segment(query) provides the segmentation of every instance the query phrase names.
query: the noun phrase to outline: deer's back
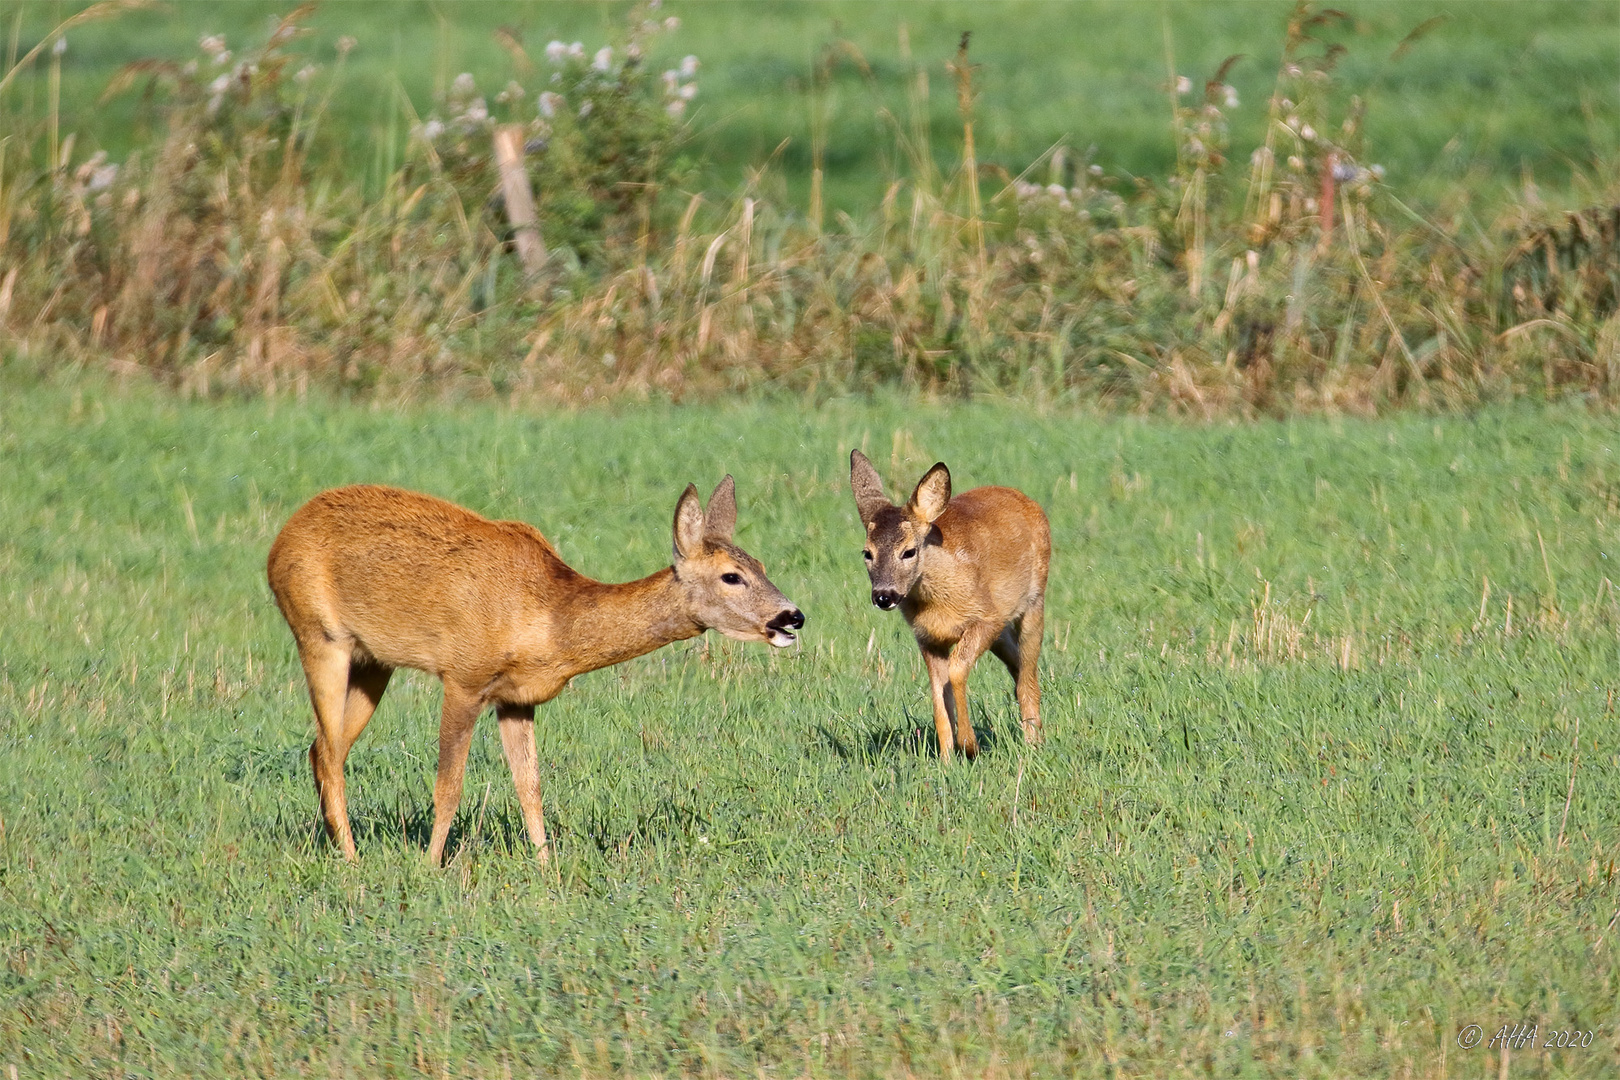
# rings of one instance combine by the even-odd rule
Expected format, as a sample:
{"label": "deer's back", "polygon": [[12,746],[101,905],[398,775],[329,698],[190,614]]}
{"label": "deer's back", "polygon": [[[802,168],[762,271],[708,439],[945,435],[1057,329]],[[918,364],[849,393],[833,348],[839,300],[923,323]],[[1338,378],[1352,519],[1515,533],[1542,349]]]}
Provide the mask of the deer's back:
{"label": "deer's back", "polygon": [[1017,490],[1004,487],[980,487],[955,496],[935,523],[939,536],[939,550],[929,553],[917,598],[921,603],[907,606],[915,629],[942,640],[954,638],[957,626],[973,619],[1009,620],[1023,613],[1044,594],[1050,561],[1050,532],[1046,515],[1036,502]]}
{"label": "deer's back", "polygon": [[491,520],[433,496],[386,487],[363,485],[330,490],[315,497],[292,515],[270,549],[267,570],[272,591],[300,643],[313,634],[354,642],[357,654],[367,654],[390,666],[409,666],[437,672],[465,665],[463,661],[511,650],[514,634],[542,632],[534,613],[574,575],[540,533],[524,523]]}

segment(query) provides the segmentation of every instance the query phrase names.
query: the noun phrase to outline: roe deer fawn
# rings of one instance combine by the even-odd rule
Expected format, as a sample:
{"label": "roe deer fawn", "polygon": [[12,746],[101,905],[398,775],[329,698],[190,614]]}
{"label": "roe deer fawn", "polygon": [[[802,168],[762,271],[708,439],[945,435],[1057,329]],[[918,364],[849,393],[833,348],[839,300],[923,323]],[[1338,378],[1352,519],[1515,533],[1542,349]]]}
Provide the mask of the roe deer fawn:
{"label": "roe deer fawn", "polygon": [[269,585],[295,638],[317,720],[309,756],[326,826],[349,860],[357,858],[344,792],[344,759],[371,717],[395,667],[411,667],[437,675],[444,687],[430,860],[438,866],[460,797],[473,724],[485,707],[493,705],[527,829],[542,862],[548,858],[533,722],[535,706],[555,697],[573,677],[715,629],[733,638],[790,646],[805,617],[768,579],[761,563],[731,543],[736,517],[733,479],[727,475],[703,510],[695,486],[688,486],[675,507],[673,565],[635,582],[607,585],[574,572],[536,529],[522,522],[493,521],[429,495],[378,486],[350,486],[320,493],[292,515],[269,550]]}
{"label": "roe deer fawn", "polygon": [[948,760],[954,746],[972,759],[978,749],[967,706],[966,676],[987,647],[1004,662],[1014,680],[1026,743],[1041,742],[1040,695],[1037,673],[1051,547],[1048,520],[1039,505],[1019,491],[1003,487],[980,487],[952,498],[950,474],[944,463],[936,463],[922,478],[904,508],[890,503],[872,463],[857,449],[851,454],[851,484],[866,537],[863,553],[872,586],[872,602],[883,611],[899,607],[916,637],[929,673],[941,758]]}

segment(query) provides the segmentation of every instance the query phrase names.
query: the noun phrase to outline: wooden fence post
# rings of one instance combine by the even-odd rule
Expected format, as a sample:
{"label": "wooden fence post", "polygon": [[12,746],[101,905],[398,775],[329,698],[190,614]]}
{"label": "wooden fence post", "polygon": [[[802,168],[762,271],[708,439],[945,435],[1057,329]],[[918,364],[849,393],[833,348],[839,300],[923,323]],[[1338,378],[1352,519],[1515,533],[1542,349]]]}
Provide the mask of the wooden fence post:
{"label": "wooden fence post", "polygon": [[526,272],[531,275],[537,274],[544,266],[547,255],[538,223],[533,195],[524,161],[524,128],[517,124],[497,126],[493,135],[493,142],[507,218],[514,229],[518,254]]}

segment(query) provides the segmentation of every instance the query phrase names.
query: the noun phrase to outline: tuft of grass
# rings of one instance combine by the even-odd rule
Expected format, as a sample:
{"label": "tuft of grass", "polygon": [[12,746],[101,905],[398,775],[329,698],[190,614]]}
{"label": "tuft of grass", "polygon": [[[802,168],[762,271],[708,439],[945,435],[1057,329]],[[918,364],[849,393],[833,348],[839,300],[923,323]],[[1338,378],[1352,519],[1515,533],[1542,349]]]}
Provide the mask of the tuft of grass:
{"label": "tuft of grass", "polygon": [[[301,1070],[467,1077],[525,1073],[862,1076],[1493,1075],[1507,1055],[1456,1045],[1465,1023],[1596,1031],[1588,1048],[1514,1050],[1511,1064],[1565,1079],[1614,1074],[1620,783],[1613,714],[1620,607],[1608,568],[1620,518],[1620,472],[1612,423],[1586,409],[1491,408],[1466,418],[1309,419],[1208,427],[984,402],[947,408],[885,394],[807,412],[790,403],[628,406],[591,412],[271,400],[199,402],[86,377],[41,382],[0,372],[0,625],[0,1063],[19,1074],[284,1075]],[[668,559],[670,507],[684,483],[739,477],[739,537],[809,615],[802,648],[786,654],[706,639],[584,677],[539,713],[541,759],[559,856],[555,874],[534,864],[494,733],[477,735],[447,870],[425,865],[438,690],[429,677],[401,676],[350,759],[351,804],[363,858],[347,866],[322,839],[305,753],[311,725],[297,659],[261,576],[266,547],[289,512],[319,488],[360,479],[403,484],[536,524],[582,572],[624,581]],[[903,623],[869,607],[846,471],[849,448],[861,445],[892,482],[945,458],[962,484],[1012,483],[1043,502],[1056,541],[1043,663],[1047,745],[1024,749],[1009,680],[989,663],[972,680],[981,757],[942,769],[928,741],[926,682]]]}

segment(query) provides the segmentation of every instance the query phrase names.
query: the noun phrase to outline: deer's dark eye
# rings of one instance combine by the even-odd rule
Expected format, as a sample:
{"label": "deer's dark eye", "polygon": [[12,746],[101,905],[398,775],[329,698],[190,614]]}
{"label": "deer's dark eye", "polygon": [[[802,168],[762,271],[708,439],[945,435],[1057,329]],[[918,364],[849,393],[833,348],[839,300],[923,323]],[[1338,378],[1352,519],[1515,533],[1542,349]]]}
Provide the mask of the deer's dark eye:
{"label": "deer's dark eye", "polygon": [[916,548],[910,548],[912,549],[907,549],[901,553],[901,559],[909,559],[914,558],[916,554]]}
{"label": "deer's dark eye", "polygon": [[874,557],[873,553],[868,550],[864,550],[863,555],[864,559],[869,562],[873,561]]}
{"label": "deer's dark eye", "polygon": [[744,582],[740,574],[729,572],[721,575],[721,581],[729,585],[740,585]]}

